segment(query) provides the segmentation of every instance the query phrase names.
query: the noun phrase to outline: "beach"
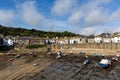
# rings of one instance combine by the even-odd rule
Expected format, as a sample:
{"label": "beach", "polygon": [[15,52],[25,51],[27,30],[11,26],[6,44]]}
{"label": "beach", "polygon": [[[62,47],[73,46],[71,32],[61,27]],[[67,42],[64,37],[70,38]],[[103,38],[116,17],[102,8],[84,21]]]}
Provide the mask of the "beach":
{"label": "beach", "polygon": [[[3,57],[3,53],[0,57],[0,80],[99,80],[119,80],[120,76],[119,77],[120,73],[120,62],[118,61],[112,61],[112,65],[108,68],[104,69],[99,66],[98,64],[102,58],[102,55],[103,51],[106,56],[107,57],[105,58],[110,60],[120,52],[118,51],[103,50],[89,49],[66,49],[64,50],[59,49],[55,50],[52,50],[52,55],[47,56],[46,54],[47,50],[42,52],[37,50],[33,50],[34,52],[36,51],[36,53],[37,57],[31,57],[26,51],[23,55],[22,53],[20,58],[15,58],[15,56],[13,55],[4,55]],[[56,53],[57,51],[61,51],[63,56],[61,59],[56,59]],[[89,56],[90,62],[86,65],[83,64],[86,55]],[[15,59],[11,62],[10,63],[6,62],[9,58],[13,58]],[[80,51],[87,53],[81,56]],[[94,57],[93,54],[96,53],[98,54],[98,57]],[[69,52],[72,51],[72,53]]]}

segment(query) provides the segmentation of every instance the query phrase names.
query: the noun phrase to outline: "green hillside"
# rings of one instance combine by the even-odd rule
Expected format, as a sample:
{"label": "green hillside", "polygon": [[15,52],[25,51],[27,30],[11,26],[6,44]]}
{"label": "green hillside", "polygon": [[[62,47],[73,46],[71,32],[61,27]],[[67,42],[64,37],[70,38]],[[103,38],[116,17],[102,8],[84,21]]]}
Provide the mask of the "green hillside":
{"label": "green hillside", "polygon": [[18,28],[8,27],[0,25],[0,34],[3,34],[5,36],[19,36],[23,37],[27,36],[31,36],[44,37],[51,37],[49,38],[53,37],[57,37],[55,36],[60,37],[66,37],[64,36],[71,37],[79,36],[81,35],[70,32],[66,31],[62,32],[54,32],[48,31],[50,32],[40,30],[30,29]]}

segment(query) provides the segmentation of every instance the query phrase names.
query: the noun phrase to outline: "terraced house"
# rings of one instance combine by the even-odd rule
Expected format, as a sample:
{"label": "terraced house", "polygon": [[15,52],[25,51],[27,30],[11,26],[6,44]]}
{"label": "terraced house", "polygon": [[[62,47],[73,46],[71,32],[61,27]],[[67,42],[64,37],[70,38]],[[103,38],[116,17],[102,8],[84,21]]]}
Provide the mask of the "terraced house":
{"label": "terraced house", "polygon": [[113,43],[120,43],[120,33],[115,33],[112,35],[112,39],[111,39]]}

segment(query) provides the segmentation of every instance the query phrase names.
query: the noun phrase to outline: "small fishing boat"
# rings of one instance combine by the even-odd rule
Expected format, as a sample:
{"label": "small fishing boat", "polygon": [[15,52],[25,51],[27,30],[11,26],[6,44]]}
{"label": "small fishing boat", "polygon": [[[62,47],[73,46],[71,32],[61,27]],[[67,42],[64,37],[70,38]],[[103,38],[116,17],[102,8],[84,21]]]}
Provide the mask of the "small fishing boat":
{"label": "small fishing boat", "polygon": [[58,50],[56,58],[59,59],[62,57],[60,50],[59,52]]}
{"label": "small fishing boat", "polygon": [[92,55],[95,57],[98,57],[98,54],[96,53]]}
{"label": "small fishing boat", "polygon": [[15,59],[14,58],[10,58],[10,60],[9,58],[7,62],[11,62]]}
{"label": "small fishing boat", "polygon": [[99,62],[99,66],[103,68],[109,67],[111,65],[111,61],[107,59],[103,59]]}
{"label": "small fishing boat", "polygon": [[16,58],[20,58],[22,56],[18,54],[14,57]]}
{"label": "small fishing boat", "polygon": [[89,59],[85,59],[87,60],[84,60],[83,64],[88,64],[89,63]]}
{"label": "small fishing boat", "polygon": [[80,54],[85,54],[85,52],[80,52]]}
{"label": "small fishing boat", "polygon": [[47,52],[47,55],[51,55],[52,53],[51,52]]}
{"label": "small fishing boat", "polygon": [[119,62],[120,61],[120,57],[113,57],[112,60],[114,61],[118,61]]}

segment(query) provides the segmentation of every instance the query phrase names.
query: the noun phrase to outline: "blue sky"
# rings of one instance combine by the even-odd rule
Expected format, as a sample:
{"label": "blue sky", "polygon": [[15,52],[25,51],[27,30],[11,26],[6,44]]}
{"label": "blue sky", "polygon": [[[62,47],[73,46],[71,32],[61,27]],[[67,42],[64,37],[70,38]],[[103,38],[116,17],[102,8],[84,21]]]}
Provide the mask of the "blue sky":
{"label": "blue sky", "polygon": [[31,29],[33,28],[38,30],[53,31],[70,31],[76,33],[87,35],[95,34],[96,35],[105,32],[113,33],[116,32],[120,32],[120,4],[119,6],[120,0],[0,0],[0,24],[5,26],[20,27],[24,28]]}

